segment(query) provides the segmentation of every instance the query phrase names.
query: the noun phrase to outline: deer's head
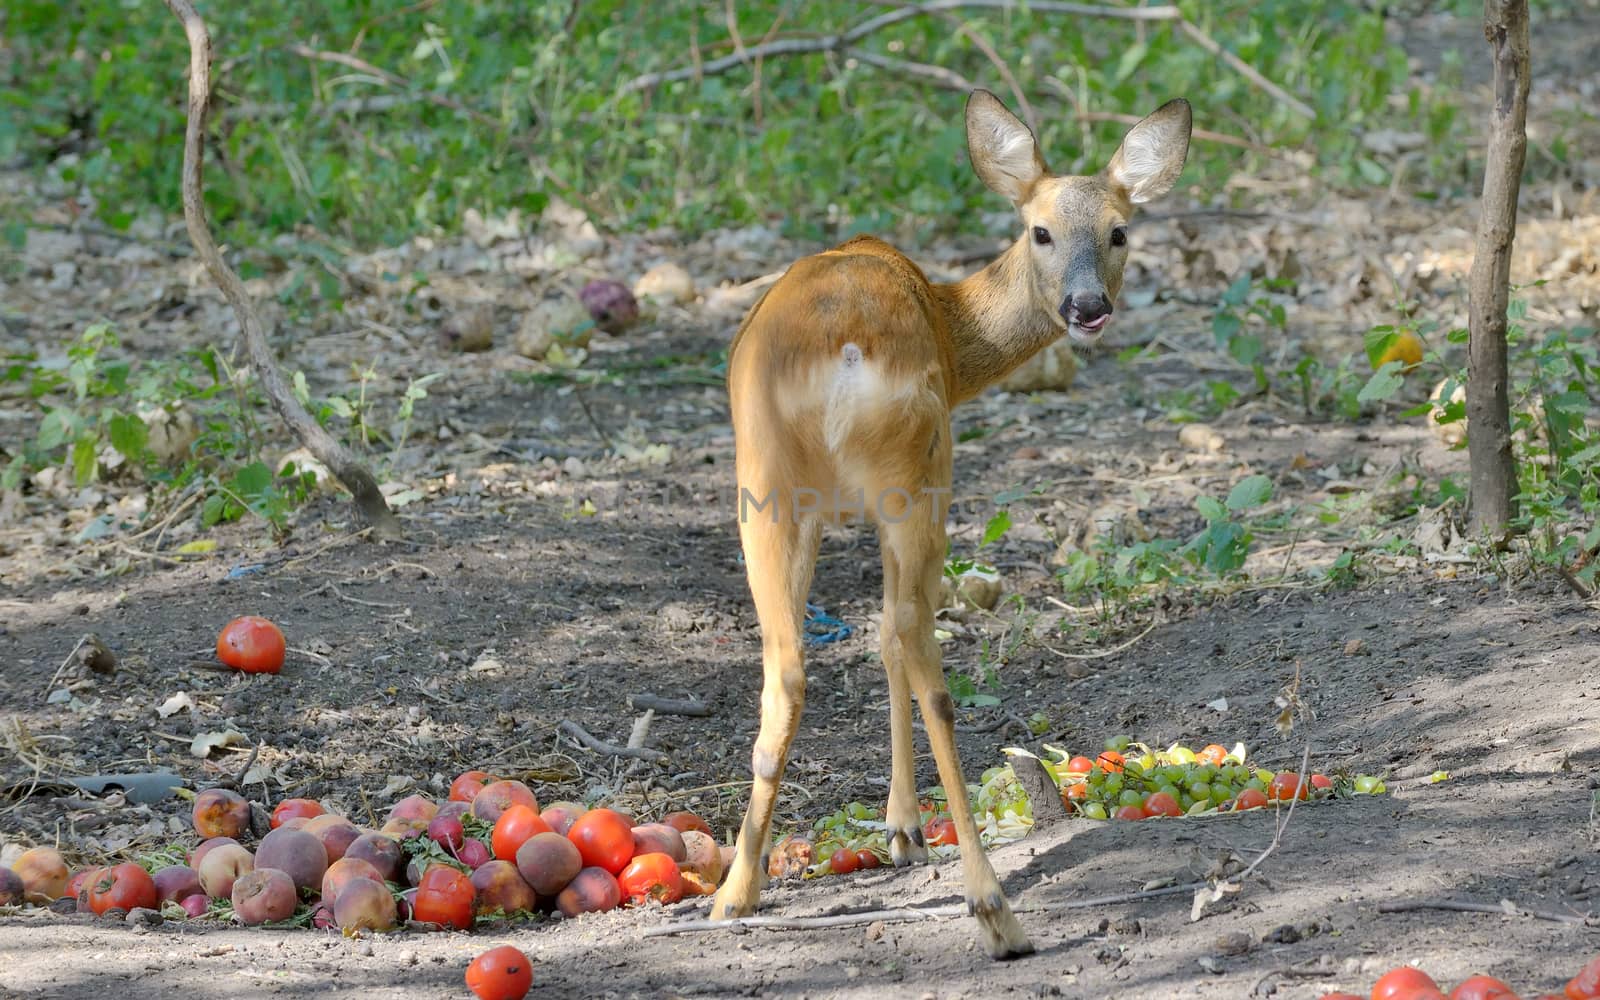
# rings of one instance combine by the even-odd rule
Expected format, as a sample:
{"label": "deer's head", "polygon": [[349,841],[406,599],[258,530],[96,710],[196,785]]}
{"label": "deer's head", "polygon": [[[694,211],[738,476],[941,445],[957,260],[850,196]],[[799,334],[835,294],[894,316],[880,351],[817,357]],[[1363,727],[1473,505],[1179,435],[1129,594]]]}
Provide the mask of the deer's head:
{"label": "deer's head", "polygon": [[1035,305],[1079,343],[1095,342],[1109,321],[1121,284],[1127,255],[1128,227],[1135,207],[1169,191],[1185,164],[1191,130],[1191,108],[1185,99],[1170,100],[1130,129],[1106,168],[1089,176],[1060,176],[1049,173],[1032,132],[989,91],[976,90],[965,108],[968,148],[976,173],[990,189],[1010,199],[1018,210],[1024,228],[1031,295]]}

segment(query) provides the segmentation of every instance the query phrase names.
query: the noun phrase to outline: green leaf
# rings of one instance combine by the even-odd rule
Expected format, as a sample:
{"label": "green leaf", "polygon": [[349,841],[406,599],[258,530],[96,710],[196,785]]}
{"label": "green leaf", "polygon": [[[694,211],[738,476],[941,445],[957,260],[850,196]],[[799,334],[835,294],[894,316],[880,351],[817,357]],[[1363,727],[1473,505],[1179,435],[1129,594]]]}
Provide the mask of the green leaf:
{"label": "green leaf", "polygon": [[980,547],[986,546],[1000,539],[1008,532],[1012,525],[1011,517],[1007,511],[1002,509],[990,518],[987,523],[980,543]]}
{"label": "green leaf", "polygon": [[1272,482],[1266,475],[1256,474],[1243,479],[1233,487],[1226,501],[1227,510],[1235,513],[1257,507],[1270,500],[1273,492]]}
{"label": "green leaf", "polygon": [[230,487],[240,496],[247,499],[261,496],[270,489],[273,479],[272,470],[265,463],[258,461],[241,468],[232,476]]}
{"label": "green leaf", "polygon": [[137,415],[114,412],[109,419],[107,426],[109,440],[113,448],[126,458],[135,461],[141,460],[145,454],[148,438],[148,426]]}
{"label": "green leaf", "polygon": [[82,487],[95,480],[97,469],[97,440],[93,437],[82,437],[74,442],[71,456],[75,484]]}
{"label": "green leaf", "polygon": [[42,451],[53,452],[74,435],[76,428],[76,414],[64,408],[51,408],[40,423],[35,445]]}
{"label": "green leaf", "polygon": [[1202,496],[1196,499],[1197,510],[1210,522],[1226,521],[1227,517],[1226,511],[1222,504],[1212,497]]}
{"label": "green leaf", "polygon": [[1114,83],[1119,84],[1127,80],[1138,68],[1145,58],[1149,51],[1149,43],[1137,42],[1124,50],[1113,75]]}
{"label": "green leaf", "polygon": [[1392,361],[1386,363],[1374,373],[1357,395],[1358,402],[1365,403],[1386,400],[1393,396],[1404,384],[1404,377],[1399,374],[1404,362]]}
{"label": "green leaf", "polygon": [[1364,348],[1370,365],[1375,368],[1379,366],[1380,359],[1398,337],[1394,327],[1389,325],[1379,325],[1368,330],[1364,336]]}

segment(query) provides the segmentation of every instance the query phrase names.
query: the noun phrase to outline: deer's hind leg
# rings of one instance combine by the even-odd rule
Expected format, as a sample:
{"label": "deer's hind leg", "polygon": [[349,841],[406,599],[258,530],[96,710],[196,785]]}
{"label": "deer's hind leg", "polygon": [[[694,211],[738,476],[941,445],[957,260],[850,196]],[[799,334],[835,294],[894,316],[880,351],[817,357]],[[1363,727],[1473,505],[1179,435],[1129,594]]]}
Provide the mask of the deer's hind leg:
{"label": "deer's hind leg", "polygon": [[763,681],[759,730],[752,756],[753,782],[749,804],[738,836],[733,864],[712,905],[711,915],[714,920],[747,915],[755,911],[761,889],[766,881],[771,818],[792,741],[796,735],[804,703],[805,683],[802,642],[803,605],[811,583],[822,524],[815,515],[798,523],[782,503],[775,512],[749,512],[741,517],[741,541],[763,641]]}

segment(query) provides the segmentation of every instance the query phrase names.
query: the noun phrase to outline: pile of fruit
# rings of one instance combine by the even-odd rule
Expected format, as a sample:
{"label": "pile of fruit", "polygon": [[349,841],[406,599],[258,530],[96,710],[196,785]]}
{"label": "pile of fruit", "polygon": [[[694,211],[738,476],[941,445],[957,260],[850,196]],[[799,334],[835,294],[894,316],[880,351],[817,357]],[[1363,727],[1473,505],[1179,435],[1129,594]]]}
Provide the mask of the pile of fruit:
{"label": "pile of fruit", "polygon": [[284,799],[271,814],[270,829],[250,851],[251,804],[235,791],[213,787],[196,795],[191,819],[201,842],[190,850],[175,846],[126,863],[71,872],[53,847],[24,852],[12,869],[0,869],[0,906],[25,902],[118,917],[142,908],[171,917],[229,917],[246,925],[277,924],[383,931],[407,922],[414,928],[470,929],[479,918],[517,917],[558,910],[568,917],[654,899],[664,902],[713,892],[728,860],[702,819],[684,811],[637,827],[626,814],[561,801],[541,809],[527,785],[473,770],[457,777],[442,805],[417,794],[395,803],[381,828],[369,831],[307,799]]}
{"label": "pile of fruit", "polygon": [[[1369,996],[1341,992],[1325,994],[1320,1000],[1521,1000],[1521,996],[1501,980],[1482,974],[1473,975],[1456,986],[1450,993],[1446,994],[1434,979],[1421,970],[1411,966],[1400,966],[1387,972],[1377,980]],[[1579,973],[1566,984],[1561,994],[1543,994],[1530,1000],[1600,1000],[1600,956],[1589,962]]]}

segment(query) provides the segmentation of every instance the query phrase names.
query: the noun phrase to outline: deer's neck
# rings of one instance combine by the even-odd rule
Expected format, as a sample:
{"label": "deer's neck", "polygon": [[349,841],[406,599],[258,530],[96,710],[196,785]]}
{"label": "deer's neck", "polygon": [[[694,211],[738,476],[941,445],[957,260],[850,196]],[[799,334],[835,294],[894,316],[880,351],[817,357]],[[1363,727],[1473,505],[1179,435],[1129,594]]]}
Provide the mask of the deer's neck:
{"label": "deer's neck", "polygon": [[1035,305],[1031,291],[1025,239],[1018,241],[984,269],[956,283],[934,286],[934,293],[944,307],[954,347],[955,365],[952,405],[970,399],[1006,375],[1063,334],[1063,329]]}

